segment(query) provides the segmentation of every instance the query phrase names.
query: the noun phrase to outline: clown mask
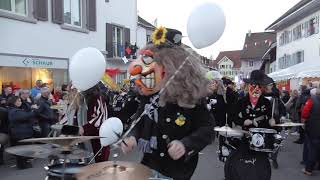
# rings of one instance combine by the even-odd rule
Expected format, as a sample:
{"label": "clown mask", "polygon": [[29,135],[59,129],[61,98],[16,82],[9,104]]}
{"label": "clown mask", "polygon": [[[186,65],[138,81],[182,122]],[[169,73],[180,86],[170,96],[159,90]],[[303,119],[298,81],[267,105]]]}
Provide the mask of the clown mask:
{"label": "clown mask", "polygon": [[164,67],[153,59],[153,52],[150,50],[143,50],[139,53],[141,54],[138,59],[131,63],[129,67],[129,72],[131,76],[135,76],[136,79],[135,82],[145,96],[149,96],[154,94],[160,91],[162,83],[162,81],[164,77]]}
{"label": "clown mask", "polygon": [[249,94],[250,100],[252,104],[252,105],[256,106],[259,99],[262,94],[262,89],[261,85],[255,84],[250,84],[249,87]]}

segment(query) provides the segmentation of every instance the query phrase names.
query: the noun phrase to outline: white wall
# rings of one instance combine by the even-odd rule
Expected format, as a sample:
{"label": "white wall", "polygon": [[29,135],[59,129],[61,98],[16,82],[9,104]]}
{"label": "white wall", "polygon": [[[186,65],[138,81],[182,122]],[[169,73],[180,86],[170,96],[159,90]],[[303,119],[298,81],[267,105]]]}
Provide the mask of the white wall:
{"label": "white wall", "polygon": [[132,45],[136,42],[137,12],[136,0],[111,0],[107,3],[103,0],[97,0],[97,31],[90,31],[88,34],[84,33],[61,29],[60,25],[52,23],[51,1],[49,4],[48,13],[49,17],[49,21],[39,21],[35,24],[9,19],[0,17],[0,53],[7,53],[22,54],[54,57],[69,58],[79,49],[90,46],[98,49],[102,51],[106,51],[106,22],[123,25],[131,30],[130,36]]}
{"label": "white wall", "polygon": [[284,54],[288,54],[292,55],[292,54],[297,52],[298,51],[304,50],[304,61],[307,62],[320,61],[320,42],[319,37],[320,39],[320,33],[307,37],[302,37],[301,39],[293,41],[287,44],[280,46],[279,43],[279,38],[282,32],[286,30],[289,30],[304,22],[308,20],[315,15],[320,15],[320,11],[317,12],[303,19],[292,25],[281,31],[277,32],[277,38],[278,42],[277,49],[277,70],[279,70],[279,65],[278,60],[279,58],[284,56]]}
{"label": "white wall", "polygon": [[241,63],[241,71],[243,74],[243,78],[247,78],[253,70],[255,70],[260,69],[262,62],[263,61],[257,60],[252,60],[253,62],[253,66],[251,67],[249,66],[249,62],[251,61],[247,60],[249,61],[245,60],[242,60]]}
{"label": "white wall", "polygon": [[147,37],[146,39],[147,34],[147,30],[144,28],[140,26],[138,26],[137,31],[137,45],[140,49],[144,47],[146,45]]}
{"label": "white wall", "polygon": [[137,11],[137,0],[109,0],[109,3],[105,3],[105,0],[97,0],[98,3],[98,1],[103,4],[103,3],[106,4],[106,7],[101,14],[104,14],[104,19],[105,17],[106,22],[113,24],[117,24],[121,26],[125,26],[126,28],[130,28],[130,38],[131,44],[134,44],[137,40],[137,18],[138,20]]}

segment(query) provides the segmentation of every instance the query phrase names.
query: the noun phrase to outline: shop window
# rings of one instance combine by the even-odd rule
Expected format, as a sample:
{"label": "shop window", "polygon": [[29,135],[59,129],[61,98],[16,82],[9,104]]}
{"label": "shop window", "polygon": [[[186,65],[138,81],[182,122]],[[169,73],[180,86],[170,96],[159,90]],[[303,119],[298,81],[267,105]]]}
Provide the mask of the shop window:
{"label": "shop window", "polygon": [[11,86],[17,86],[21,88],[30,89],[35,86],[36,79],[37,80],[41,80],[45,83],[47,83],[50,88],[55,88],[53,87],[61,86],[68,83],[68,71],[63,69],[50,69],[30,68],[8,67],[0,67],[0,84],[2,84],[2,86],[10,85]]}
{"label": "shop window", "polygon": [[64,23],[70,25],[79,27],[83,26],[81,24],[82,9],[81,0],[64,0]]}
{"label": "shop window", "polygon": [[27,1],[25,0],[1,0],[0,3],[0,9],[3,10],[8,11],[12,13],[15,13],[21,15],[27,15]]}

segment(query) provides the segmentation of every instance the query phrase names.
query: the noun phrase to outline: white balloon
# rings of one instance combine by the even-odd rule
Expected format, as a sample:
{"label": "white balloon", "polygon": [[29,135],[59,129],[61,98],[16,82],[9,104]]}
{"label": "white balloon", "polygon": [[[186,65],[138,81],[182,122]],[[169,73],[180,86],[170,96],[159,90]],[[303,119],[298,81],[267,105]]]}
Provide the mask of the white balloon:
{"label": "white balloon", "polygon": [[100,138],[100,142],[103,147],[108,146],[114,143],[119,140],[119,136],[121,136],[123,132],[123,125],[120,119],[115,117],[111,117],[104,121],[100,127],[99,132],[99,136],[104,138]]}
{"label": "white balloon", "polygon": [[105,59],[102,53],[97,49],[90,47],[86,48],[84,48],[76,52],[71,59],[69,69],[69,73],[73,86],[75,86],[78,90],[83,91],[84,91],[92,87],[98,83],[102,78],[105,72],[106,68],[106,64]]}
{"label": "white balloon", "polygon": [[223,11],[221,7],[218,5],[214,3],[206,3],[200,6],[199,6],[193,10],[189,17],[187,26],[187,30],[188,36],[193,46],[199,49],[210,46],[214,43],[219,40],[223,33],[225,28],[226,22],[225,16]]}

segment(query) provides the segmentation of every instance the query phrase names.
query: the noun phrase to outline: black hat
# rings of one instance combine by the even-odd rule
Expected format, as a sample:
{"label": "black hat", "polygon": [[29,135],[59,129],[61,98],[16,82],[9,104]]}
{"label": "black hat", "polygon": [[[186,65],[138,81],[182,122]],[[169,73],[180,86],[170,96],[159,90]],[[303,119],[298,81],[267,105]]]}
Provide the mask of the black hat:
{"label": "black hat", "polygon": [[274,80],[270,77],[266,75],[265,76],[265,80],[267,84],[273,84],[274,82]]}
{"label": "black hat", "polygon": [[179,31],[175,29],[173,29],[167,28],[168,32],[167,33],[166,39],[172,43],[176,45],[181,45],[182,33]]}
{"label": "black hat", "polygon": [[175,29],[173,29],[162,27],[160,27],[156,29],[153,34],[152,37],[153,44],[160,47],[176,45],[179,46],[181,45],[182,33],[179,31]]}
{"label": "black hat", "polygon": [[244,82],[250,84],[255,84],[266,85],[270,84],[270,79],[266,78],[269,77],[261,70],[253,70],[250,75],[250,78],[248,79],[243,79]]}

